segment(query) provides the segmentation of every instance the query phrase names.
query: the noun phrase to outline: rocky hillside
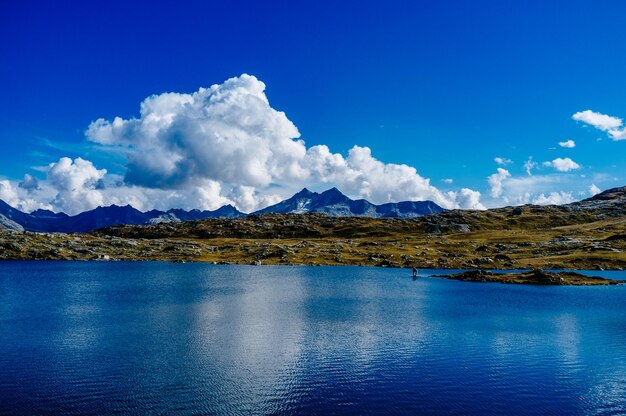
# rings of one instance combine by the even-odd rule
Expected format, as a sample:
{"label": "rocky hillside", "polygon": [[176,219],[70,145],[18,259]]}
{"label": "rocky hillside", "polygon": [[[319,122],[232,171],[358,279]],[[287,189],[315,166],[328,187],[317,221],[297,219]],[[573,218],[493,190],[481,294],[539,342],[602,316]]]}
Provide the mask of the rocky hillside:
{"label": "rocky hillside", "polygon": [[558,206],[541,206],[529,205],[518,207],[509,207],[480,211],[455,210],[410,219],[350,217],[334,217],[317,213],[302,215],[269,213],[261,215],[257,214],[241,218],[221,218],[177,224],[156,224],[142,227],[124,226],[108,227],[97,232],[102,234],[133,238],[173,238],[180,236],[199,238],[258,238],[262,239],[301,238],[387,237],[399,234],[428,235],[481,232],[490,231],[521,231],[548,230],[560,227],[590,224],[600,221],[614,219],[616,224],[626,218],[626,187],[608,190],[591,198],[575,203]]}
{"label": "rocky hillside", "polygon": [[126,225],[105,228],[89,234],[43,234],[0,230],[0,259],[77,259],[198,261],[251,264],[297,264],[370,265],[392,267],[449,268],[485,268],[502,269],[525,268],[560,269],[626,269],[626,188],[617,188],[577,203],[561,206],[542,207],[536,206],[509,207],[484,211],[453,211],[409,219],[396,218],[334,217],[324,214],[264,214],[231,219],[220,218],[178,223],[163,223],[135,226]]}

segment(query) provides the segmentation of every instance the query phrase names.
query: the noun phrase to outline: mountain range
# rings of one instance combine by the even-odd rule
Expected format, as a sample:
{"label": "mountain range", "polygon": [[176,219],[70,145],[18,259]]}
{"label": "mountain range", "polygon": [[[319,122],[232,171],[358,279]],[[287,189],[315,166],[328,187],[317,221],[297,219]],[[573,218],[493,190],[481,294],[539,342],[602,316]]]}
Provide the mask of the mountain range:
{"label": "mountain range", "polygon": [[[212,218],[236,218],[248,216],[231,205],[226,205],[214,211],[171,209],[167,211],[154,210],[142,212],[129,205],[123,206],[112,205],[107,207],[99,207],[73,216],[41,209],[28,213],[15,209],[0,199],[0,228],[38,232],[87,232],[104,227],[123,224],[130,225],[150,224],[191,221]],[[371,203],[365,199],[353,200],[341,193],[336,187],[321,193],[313,192],[305,188],[290,198],[251,214],[256,215],[268,213],[323,213],[333,216],[355,216],[381,218],[410,218],[447,211],[432,201],[408,201],[378,205]]]}
{"label": "mountain range", "polygon": [[431,201],[407,201],[395,203],[387,203],[380,205],[376,205],[364,199],[353,200],[343,194],[335,187],[321,193],[316,193],[305,188],[288,199],[258,211],[253,214],[276,213],[323,213],[333,216],[360,216],[378,218],[411,218],[446,211],[442,207]]}
{"label": "mountain range", "polygon": [[113,225],[124,224],[133,225],[166,222],[178,222],[212,218],[230,218],[246,216],[231,205],[224,206],[214,211],[209,211],[172,209],[165,212],[156,210],[142,212],[129,205],[123,206],[112,205],[107,207],[100,207],[72,216],[62,213],[56,213],[46,210],[36,210],[29,214],[18,210],[0,200],[0,228],[38,232],[88,232],[100,228]]}

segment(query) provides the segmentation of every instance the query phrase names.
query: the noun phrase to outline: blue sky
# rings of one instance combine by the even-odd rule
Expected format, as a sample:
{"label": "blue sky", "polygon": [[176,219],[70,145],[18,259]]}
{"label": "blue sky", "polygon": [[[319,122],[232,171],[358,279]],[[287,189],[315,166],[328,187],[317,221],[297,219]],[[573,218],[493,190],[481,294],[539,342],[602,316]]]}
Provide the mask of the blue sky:
{"label": "blue sky", "polygon": [[[617,118],[625,118],[626,28],[623,24],[626,2],[388,2],[380,4],[361,2],[143,2],[51,2],[3,1],[0,5],[0,139],[0,178],[16,189],[26,173],[40,181],[43,192],[26,192],[24,187],[14,190],[14,200],[23,208],[45,205],[55,209],[78,210],[89,206],[71,206],[68,181],[54,177],[49,166],[64,157],[89,161],[96,170],[106,169],[106,176],[90,172],[88,181],[78,182],[93,191],[125,185],[182,193],[198,188],[220,185],[219,199],[251,207],[263,204],[308,183],[295,173],[283,182],[278,174],[265,181],[239,184],[204,173],[179,183],[131,182],[127,176],[132,157],[122,150],[129,142],[103,143],[86,138],[85,131],[94,120],[139,117],[139,104],[150,95],[168,92],[190,93],[247,73],[263,82],[270,108],[285,113],[309,148],[321,144],[347,159],[349,150],[356,145],[369,148],[374,158],[384,164],[407,164],[444,194],[467,188],[481,193],[480,200],[485,207],[535,201],[556,192],[554,203],[589,196],[591,184],[601,189],[626,185],[626,141],[615,140],[591,118],[571,119],[574,114],[587,110]],[[351,196],[382,200],[428,196],[429,192],[382,191],[384,183],[373,191],[362,184],[344,185]],[[338,183],[333,177],[316,175],[309,186],[321,189]],[[194,205],[191,194],[170,204]],[[531,156],[536,165],[529,176],[523,165]],[[72,162],[64,173],[81,175]],[[106,194],[92,203],[124,202],[108,199]],[[557,143],[574,140],[575,148],[563,148]],[[247,186],[245,199],[232,187]],[[502,191],[493,193],[498,178],[502,178]],[[489,181],[499,167],[507,172]],[[579,166],[563,172],[555,166]],[[554,163],[569,158],[575,165]],[[155,206],[143,198],[144,209]],[[500,157],[505,163],[498,165],[493,158]]]}

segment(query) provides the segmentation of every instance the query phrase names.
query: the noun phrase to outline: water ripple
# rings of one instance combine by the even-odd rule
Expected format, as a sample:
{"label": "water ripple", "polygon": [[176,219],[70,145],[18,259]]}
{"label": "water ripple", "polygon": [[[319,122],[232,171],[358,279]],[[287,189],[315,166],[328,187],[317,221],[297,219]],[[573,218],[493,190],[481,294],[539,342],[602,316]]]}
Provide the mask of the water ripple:
{"label": "water ripple", "polygon": [[511,415],[578,414],[601,415],[626,414],[626,287],[598,288],[546,288],[474,284],[429,278],[412,281],[405,271],[369,268],[216,266],[199,264],[0,262],[0,414],[162,414],[167,415],[230,414],[424,414]]}

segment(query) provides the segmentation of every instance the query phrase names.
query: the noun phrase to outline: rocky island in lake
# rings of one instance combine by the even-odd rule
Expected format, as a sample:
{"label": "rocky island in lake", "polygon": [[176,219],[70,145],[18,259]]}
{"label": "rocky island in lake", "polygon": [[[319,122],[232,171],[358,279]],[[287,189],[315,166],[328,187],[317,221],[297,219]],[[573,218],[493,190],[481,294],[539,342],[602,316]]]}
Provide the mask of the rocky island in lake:
{"label": "rocky island in lake", "polygon": [[579,273],[567,271],[559,272],[551,272],[540,270],[504,273],[484,270],[472,270],[459,273],[438,275],[434,276],[444,278],[469,282],[484,282],[510,284],[544,285],[557,286],[565,285],[580,286],[614,285],[626,283],[626,281],[610,279],[594,276],[587,276]]}

